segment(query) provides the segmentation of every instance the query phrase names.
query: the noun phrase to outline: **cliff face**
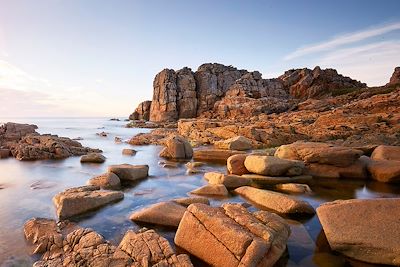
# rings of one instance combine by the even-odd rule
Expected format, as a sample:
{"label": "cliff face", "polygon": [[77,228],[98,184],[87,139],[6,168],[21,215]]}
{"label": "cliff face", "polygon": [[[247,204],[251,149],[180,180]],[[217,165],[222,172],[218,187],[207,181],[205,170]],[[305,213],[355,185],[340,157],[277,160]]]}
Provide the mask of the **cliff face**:
{"label": "cliff face", "polygon": [[308,69],[299,69],[286,71],[283,75],[275,79],[263,79],[258,71],[250,72],[246,70],[240,70],[235,67],[209,63],[201,65],[196,72],[186,67],[180,70],[165,69],[156,75],[153,83],[154,91],[148,118],[144,115],[147,111],[142,102],[136,110],[137,114],[131,118],[148,120],[156,122],[175,121],[181,118],[210,117],[233,117],[238,115],[251,116],[261,114],[278,113],[288,111],[296,101],[305,100],[311,98],[321,98],[334,94],[338,91],[367,87],[365,84],[339,74],[333,69],[322,70],[318,66],[312,70]]}

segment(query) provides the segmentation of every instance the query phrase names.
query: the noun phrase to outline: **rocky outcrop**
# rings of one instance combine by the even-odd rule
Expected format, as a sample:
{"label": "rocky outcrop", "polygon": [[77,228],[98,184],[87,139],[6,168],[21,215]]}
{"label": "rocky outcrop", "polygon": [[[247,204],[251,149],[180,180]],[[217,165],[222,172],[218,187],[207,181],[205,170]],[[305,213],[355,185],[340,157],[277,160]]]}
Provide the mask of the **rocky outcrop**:
{"label": "rocky outcrop", "polygon": [[57,224],[54,220],[35,218],[25,223],[24,230],[25,236],[28,242],[37,247],[33,252],[43,254],[40,260],[33,265],[37,267],[62,266],[94,266],[98,267],[119,266],[135,266],[139,267],[150,266],[158,267],[165,266],[174,266],[189,267],[193,266],[188,256],[184,254],[178,255],[174,252],[167,240],[159,235],[154,230],[144,230],[138,233],[128,230],[117,248],[99,234],[91,229],[86,228],[65,229],[59,225],[66,225],[65,220]]}
{"label": "rocky outcrop", "polygon": [[63,219],[67,218],[87,212],[101,207],[113,202],[123,199],[124,195],[122,192],[110,191],[99,191],[100,187],[96,186],[81,186],[83,187],[71,188],[66,190],[58,194],[53,197],[53,202],[56,208],[56,211],[58,218]]}
{"label": "rocky outcrop", "polygon": [[303,69],[298,69],[288,70],[278,78],[283,82],[285,88],[288,88],[291,96],[301,99],[316,98],[328,95],[330,94],[335,95],[337,91],[344,89],[357,89],[366,87],[366,84],[338,74],[336,70],[332,69],[327,69],[323,70],[317,66],[313,70],[305,68]]}
{"label": "rocky outcrop", "polygon": [[400,216],[400,199],[380,199],[358,200],[352,199],[350,200],[340,200],[323,204],[317,210],[317,214],[322,225],[325,234],[331,248],[351,258],[375,264],[400,265],[400,244],[398,240],[398,234],[393,233],[400,233],[400,226],[398,219]]}
{"label": "rocky outcrop", "polygon": [[94,152],[101,152],[101,150],[84,147],[78,142],[69,138],[64,137],[60,137],[56,135],[45,134],[41,135],[36,132],[37,126],[35,125],[11,123],[6,123],[0,127],[0,146],[10,150],[12,155],[19,160],[31,160],[54,159],[60,159],[72,156],[79,156]]}
{"label": "rocky outcrop", "polygon": [[150,110],[152,101],[145,101],[141,102],[133,113],[129,116],[129,120],[143,120],[148,121],[150,118]]}
{"label": "rocky outcrop", "polygon": [[[285,220],[277,215],[264,211],[260,211],[251,213],[239,204],[225,204],[220,208],[211,207],[201,204],[192,204],[188,208],[183,217],[175,236],[175,243],[193,255],[199,258],[212,266],[230,267],[231,266],[263,266],[268,267],[273,266],[286,249],[286,243],[290,233],[290,229]],[[196,242],[192,241],[196,238]]]}
{"label": "rocky outcrop", "polygon": [[394,71],[387,86],[392,85],[400,84],[400,67],[396,67],[394,70]]}

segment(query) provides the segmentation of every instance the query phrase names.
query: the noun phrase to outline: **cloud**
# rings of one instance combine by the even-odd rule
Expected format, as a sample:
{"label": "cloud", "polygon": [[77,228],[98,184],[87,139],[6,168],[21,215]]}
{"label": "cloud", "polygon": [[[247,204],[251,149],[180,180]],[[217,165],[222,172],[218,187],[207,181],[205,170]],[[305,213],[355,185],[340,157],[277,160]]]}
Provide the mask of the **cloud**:
{"label": "cloud", "polygon": [[379,36],[393,31],[400,30],[400,21],[395,23],[388,24],[378,27],[370,28],[368,29],[339,36],[333,38],[324,42],[303,47],[297,49],[293,52],[285,56],[283,60],[289,60],[311,54],[324,51],[328,51],[337,48],[341,46],[350,44],[365,40],[369,38]]}
{"label": "cloud", "polygon": [[339,49],[328,53],[316,60],[315,65],[319,65],[322,67],[332,67],[338,69],[341,73],[360,80],[367,83],[370,86],[376,86],[383,85],[387,83],[394,69],[400,62],[400,40],[395,40],[391,41],[379,42],[362,45],[355,47]]}

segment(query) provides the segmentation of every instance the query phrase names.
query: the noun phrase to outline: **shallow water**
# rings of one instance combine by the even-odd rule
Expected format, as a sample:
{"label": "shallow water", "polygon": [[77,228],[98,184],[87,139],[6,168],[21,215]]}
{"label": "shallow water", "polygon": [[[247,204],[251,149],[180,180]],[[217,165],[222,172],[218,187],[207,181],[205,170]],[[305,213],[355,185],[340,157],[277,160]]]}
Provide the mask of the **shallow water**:
{"label": "shallow water", "polygon": [[[121,201],[98,210],[73,219],[81,226],[92,228],[117,245],[127,229],[136,230],[146,225],[137,225],[129,220],[129,215],[134,211],[154,203],[174,198],[188,196],[188,192],[206,183],[202,178],[202,174],[186,175],[184,164],[180,163],[178,168],[163,168],[158,164],[161,159],[157,156],[162,148],[155,146],[132,146],[126,143],[116,144],[114,138],[118,136],[125,140],[140,132],[147,132],[147,129],[124,129],[125,121],[110,121],[104,118],[90,119],[0,119],[0,123],[9,121],[38,124],[40,133],[50,133],[73,138],[82,137],[81,143],[86,146],[102,149],[107,159],[106,164],[81,164],[78,157],[73,157],[63,160],[52,160],[29,162],[21,162],[12,158],[0,160],[0,266],[30,266],[37,258],[30,256],[24,238],[22,230],[24,222],[33,217],[56,218],[52,198],[55,194],[67,188],[83,185],[93,176],[104,172],[108,165],[125,163],[136,164],[148,164],[150,168],[150,178],[124,188],[125,198]],[[288,243],[288,259],[282,260],[281,266],[350,266],[340,257],[329,250],[317,216],[290,221],[293,232]],[[311,186],[314,192],[312,195],[302,195],[298,197],[308,201],[315,209],[322,203],[338,199],[361,198],[394,197],[400,196],[400,187],[373,182],[366,183],[352,180],[320,180]],[[212,199],[212,205],[218,205],[224,202],[246,202],[237,195],[224,199]],[[156,230],[172,242],[174,235],[174,230],[155,226]],[[138,151],[135,156],[126,156],[121,154],[122,148],[132,148]],[[208,170],[225,171],[225,165],[206,165]],[[109,137],[101,137],[95,134],[102,131],[107,132]]]}

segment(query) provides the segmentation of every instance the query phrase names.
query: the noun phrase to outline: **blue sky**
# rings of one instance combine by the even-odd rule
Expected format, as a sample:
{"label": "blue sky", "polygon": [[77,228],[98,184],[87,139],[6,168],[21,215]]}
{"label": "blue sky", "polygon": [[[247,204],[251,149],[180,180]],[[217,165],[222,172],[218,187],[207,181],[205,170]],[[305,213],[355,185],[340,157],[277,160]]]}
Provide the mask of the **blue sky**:
{"label": "blue sky", "polygon": [[127,116],[141,101],[152,98],[152,84],[155,74],[164,68],[178,69],[189,65],[194,71],[202,63],[217,62],[250,70],[260,70],[265,78],[277,77],[289,68],[322,66],[336,68],[340,73],[366,82],[370,85],[379,85],[387,82],[395,66],[400,64],[400,1],[243,1],[176,1],[71,0],[0,0],[0,116]]}

